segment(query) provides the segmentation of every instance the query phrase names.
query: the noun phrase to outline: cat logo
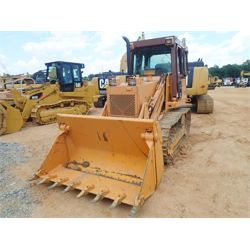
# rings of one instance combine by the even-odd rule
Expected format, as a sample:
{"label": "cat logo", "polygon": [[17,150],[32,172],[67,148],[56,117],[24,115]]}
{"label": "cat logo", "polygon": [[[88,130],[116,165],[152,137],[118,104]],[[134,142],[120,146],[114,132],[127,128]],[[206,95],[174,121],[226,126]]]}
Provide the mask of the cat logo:
{"label": "cat logo", "polygon": [[100,90],[106,90],[107,86],[108,86],[109,82],[108,78],[98,78],[98,85]]}

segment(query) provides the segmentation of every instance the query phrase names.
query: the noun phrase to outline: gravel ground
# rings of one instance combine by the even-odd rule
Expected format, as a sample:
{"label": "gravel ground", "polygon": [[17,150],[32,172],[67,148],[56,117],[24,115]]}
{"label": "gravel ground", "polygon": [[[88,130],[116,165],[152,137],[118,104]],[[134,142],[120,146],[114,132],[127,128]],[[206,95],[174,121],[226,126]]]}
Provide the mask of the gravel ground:
{"label": "gravel ground", "polygon": [[0,142],[0,187],[2,191],[0,193],[0,217],[30,217],[32,203],[36,202],[32,197],[28,188],[29,184],[25,180],[21,180],[18,176],[14,176],[11,172],[17,165],[20,167],[24,166],[24,163],[28,161],[31,157],[31,154],[27,148],[17,143],[12,143]]}

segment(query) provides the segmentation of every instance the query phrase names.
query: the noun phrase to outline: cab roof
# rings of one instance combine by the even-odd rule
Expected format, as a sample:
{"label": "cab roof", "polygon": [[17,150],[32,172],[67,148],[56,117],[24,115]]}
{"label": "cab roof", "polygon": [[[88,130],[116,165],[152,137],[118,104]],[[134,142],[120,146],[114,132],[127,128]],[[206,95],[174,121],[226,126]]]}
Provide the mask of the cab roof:
{"label": "cab roof", "polygon": [[65,61],[55,61],[51,62],[45,63],[46,66],[50,66],[52,64],[60,64],[58,65],[63,64],[68,64],[75,65],[79,65],[83,68],[85,68],[85,65],[82,63],[71,62]]}
{"label": "cab roof", "polygon": [[161,45],[172,46],[175,44],[176,44],[184,48],[186,48],[186,46],[183,41],[181,41],[175,36],[166,36],[164,37],[149,39],[135,41],[131,43],[132,47],[131,49],[146,47],[156,46]]}

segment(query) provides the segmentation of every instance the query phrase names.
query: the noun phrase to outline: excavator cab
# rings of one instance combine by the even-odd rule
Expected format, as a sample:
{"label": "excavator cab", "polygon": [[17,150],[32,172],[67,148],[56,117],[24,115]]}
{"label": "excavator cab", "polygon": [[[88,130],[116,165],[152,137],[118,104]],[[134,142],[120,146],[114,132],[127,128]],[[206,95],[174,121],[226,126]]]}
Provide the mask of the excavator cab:
{"label": "excavator cab", "polygon": [[78,63],[69,62],[61,61],[54,61],[56,62],[51,62],[44,64],[47,66],[46,79],[52,84],[59,82],[60,90],[62,92],[73,92],[75,88],[80,87],[82,87],[83,82],[82,75],[82,69],[84,69],[84,64]]}

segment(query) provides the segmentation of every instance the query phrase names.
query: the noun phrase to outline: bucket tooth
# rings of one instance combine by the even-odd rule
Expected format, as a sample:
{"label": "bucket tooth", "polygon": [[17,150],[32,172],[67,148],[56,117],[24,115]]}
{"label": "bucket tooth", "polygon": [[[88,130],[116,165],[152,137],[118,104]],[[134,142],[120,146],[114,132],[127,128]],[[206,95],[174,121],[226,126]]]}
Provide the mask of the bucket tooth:
{"label": "bucket tooth", "polygon": [[43,178],[42,180],[37,183],[37,185],[40,185],[48,181],[48,178]]}
{"label": "bucket tooth", "polygon": [[110,191],[108,190],[100,190],[102,191],[98,194],[96,196],[92,201],[94,203],[95,203],[103,199],[105,195]]}
{"label": "bucket tooth", "polygon": [[75,197],[80,198],[88,193],[87,191],[83,190]]}
{"label": "bucket tooth", "polygon": [[133,206],[130,211],[130,216],[133,217],[135,216],[139,209],[139,206]]}
{"label": "bucket tooth", "polygon": [[65,193],[69,191],[73,188],[73,185],[70,185],[66,187],[63,191],[63,193]]}
{"label": "bucket tooth", "polygon": [[59,182],[56,182],[54,183],[50,186],[47,188],[50,190],[54,188],[59,185]]}
{"label": "bucket tooth", "polygon": [[126,195],[124,194],[120,195],[119,195],[116,200],[114,200],[110,207],[110,209],[112,209],[116,207],[122,203],[122,199],[123,201],[126,197]]}
{"label": "bucket tooth", "polygon": [[119,204],[117,200],[114,200],[110,207],[110,209],[113,209],[117,207],[120,203]]}
{"label": "bucket tooth", "polygon": [[63,191],[63,193],[65,193],[73,189],[77,186],[81,184],[81,182],[79,181],[75,182],[72,182],[70,185],[66,186],[66,187]]}
{"label": "bucket tooth", "polygon": [[135,200],[135,204],[132,208],[130,212],[130,216],[132,217],[135,216],[139,209],[144,203],[145,200],[143,196],[137,196]]}
{"label": "bucket tooth", "polygon": [[39,179],[39,176],[38,176],[35,174],[30,178],[27,180],[31,182],[36,180]]}
{"label": "bucket tooth", "polygon": [[103,196],[99,194],[96,195],[96,196],[91,202],[95,203],[101,200],[102,198],[103,200]]}
{"label": "bucket tooth", "polygon": [[75,197],[80,198],[85,195],[92,189],[94,189],[95,186],[93,185],[89,185],[85,187],[84,190],[83,190]]}

